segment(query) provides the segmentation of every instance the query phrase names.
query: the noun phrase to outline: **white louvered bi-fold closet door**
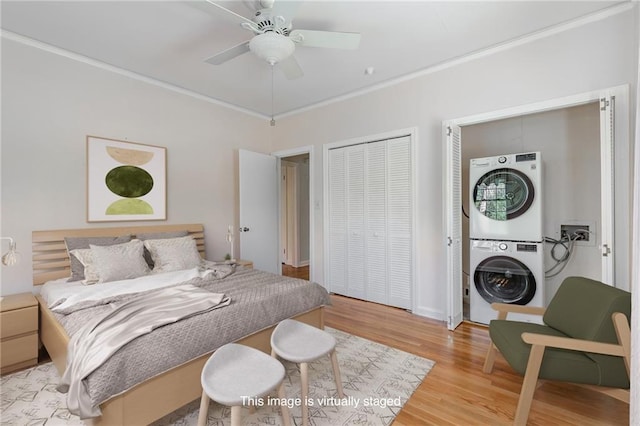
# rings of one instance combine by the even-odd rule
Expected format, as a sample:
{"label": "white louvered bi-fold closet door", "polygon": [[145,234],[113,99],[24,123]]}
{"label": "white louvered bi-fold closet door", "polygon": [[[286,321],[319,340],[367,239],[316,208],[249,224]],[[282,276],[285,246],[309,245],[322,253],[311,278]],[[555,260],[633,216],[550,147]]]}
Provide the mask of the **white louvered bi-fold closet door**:
{"label": "white louvered bi-fold closet door", "polygon": [[339,294],[347,295],[347,269],[346,265],[347,241],[347,203],[345,149],[334,149],[329,152],[328,171],[329,215],[328,268],[328,280],[330,284],[329,288],[333,292]]}
{"label": "white louvered bi-fold closet door", "polygon": [[410,138],[408,136],[387,141],[387,186],[388,198],[387,221],[389,237],[388,245],[389,249],[387,261],[389,266],[388,292],[390,305],[406,308],[411,308],[413,273],[413,198],[411,164],[411,151]]}
{"label": "white louvered bi-fold closet door", "polygon": [[411,149],[409,136],[388,140],[333,149],[329,152],[329,287],[332,292],[358,298],[410,309],[413,283],[413,241]]}
{"label": "white louvered bi-fold closet door", "polygon": [[347,250],[346,254],[347,270],[347,286],[348,296],[365,299],[365,269],[364,265],[365,259],[365,172],[364,167],[365,145],[356,145],[346,148],[347,206]]}
{"label": "white louvered bi-fold closet door", "polygon": [[367,275],[367,300],[385,304],[389,303],[388,296],[388,284],[387,209],[387,164],[386,157],[387,143],[384,141],[367,144],[366,166],[367,176],[366,216],[367,230],[366,235],[367,241],[365,270]]}

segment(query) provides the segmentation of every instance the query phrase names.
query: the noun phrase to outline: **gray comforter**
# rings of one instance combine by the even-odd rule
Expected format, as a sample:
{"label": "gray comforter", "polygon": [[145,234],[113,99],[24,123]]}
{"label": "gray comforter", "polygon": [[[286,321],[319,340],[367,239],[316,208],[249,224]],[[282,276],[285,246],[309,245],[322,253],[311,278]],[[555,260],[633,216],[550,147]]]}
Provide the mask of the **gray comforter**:
{"label": "gray comforter", "polygon": [[[252,269],[242,269],[222,279],[211,276],[203,279],[198,278],[186,282],[215,293],[223,293],[231,299],[231,303],[224,308],[192,316],[180,321],[157,328],[153,332],[138,337],[113,354],[110,358],[85,379],[91,402],[97,405],[154,376],[214,350],[219,347],[276,324],[282,320],[330,303],[329,295],[322,286],[299,279],[290,278]],[[112,309],[112,302],[77,310],[66,315],[56,314],[57,318],[71,337],[93,318],[100,316]],[[139,294],[126,297],[140,297]]]}

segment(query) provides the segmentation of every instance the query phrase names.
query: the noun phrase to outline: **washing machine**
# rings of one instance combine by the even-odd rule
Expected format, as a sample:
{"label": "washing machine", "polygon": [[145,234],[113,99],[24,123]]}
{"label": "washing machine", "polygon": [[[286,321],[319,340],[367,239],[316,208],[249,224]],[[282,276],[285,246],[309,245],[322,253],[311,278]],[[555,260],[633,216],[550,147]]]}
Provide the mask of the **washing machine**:
{"label": "washing machine", "polygon": [[469,171],[470,192],[469,235],[470,239],[485,239],[507,241],[543,241],[542,220],[542,164],[540,152],[532,152],[471,159]]}
{"label": "washing machine", "polygon": [[[494,302],[532,306],[544,306],[545,302],[544,259],[543,243],[535,242],[494,241],[486,240],[471,240],[470,253],[470,320],[477,323],[488,324],[490,320],[497,318],[497,313],[489,306]],[[521,314],[509,314],[508,319],[531,322],[542,323],[541,317]]]}

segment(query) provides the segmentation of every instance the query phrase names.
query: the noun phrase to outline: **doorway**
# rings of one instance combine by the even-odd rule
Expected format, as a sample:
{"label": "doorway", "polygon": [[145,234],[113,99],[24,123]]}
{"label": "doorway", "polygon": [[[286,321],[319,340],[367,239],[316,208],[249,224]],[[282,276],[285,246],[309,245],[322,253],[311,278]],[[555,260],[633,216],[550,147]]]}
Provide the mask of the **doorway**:
{"label": "doorway", "polygon": [[[613,285],[621,283],[620,288],[625,288],[627,264],[624,254],[627,250],[620,240],[628,240],[627,236],[614,231],[614,180],[626,181],[624,177],[628,170],[624,164],[614,170],[613,165],[614,158],[627,158],[629,154],[625,154],[613,143],[614,135],[627,142],[628,86],[620,86],[613,88],[576,95],[443,122],[443,139],[445,144],[444,195],[444,211],[446,231],[447,275],[447,299],[446,310],[447,327],[453,331],[463,320],[463,269],[462,252],[464,241],[462,234],[462,192],[469,189],[462,186],[461,153],[462,126],[466,126],[597,102],[599,106],[600,176],[600,209],[601,221],[598,225],[601,273],[601,281]],[[624,200],[617,199],[615,215],[622,217],[624,209],[617,208],[619,203],[626,207]],[[621,253],[613,253],[614,237],[619,243],[615,246]],[[624,113],[616,115],[616,108]]]}
{"label": "doorway", "polygon": [[282,266],[282,275],[309,280],[309,256],[310,250],[309,237],[310,233],[309,196],[309,154],[305,153],[281,158],[280,169],[280,254]]}
{"label": "doorway", "polygon": [[[601,198],[599,102],[595,101],[589,103],[465,126],[461,127],[462,205],[463,212],[462,229],[463,315],[464,320],[469,320],[470,297],[478,283],[475,276],[475,268],[470,265],[470,249],[469,216],[476,207],[470,199],[469,165],[471,159],[523,153],[538,152],[541,157],[541,180],[537,190],[529,192],[541,201],[542,235],[547,242],[542,247],[545,260],[540,264],[539,279],[535,286],[540,297],[534,302],[548,304],[564,278],[575,274],[598,280],[602,278],[601,256],[599,247],[600,232],[594,225],[602,223],[601,210]],[[588,238],[572,243],[569,257],[557,266],[554,258],[562,259],[567,242],[552,244],[552,240],[561,241],[561,226],[581,223],[589,232]],[[503,239],[511,241],[522,238],[512,238],[508,232]],[[523,232],[520,228],[512,232]]]}
{"label": "doorway", "polygon": [[[315,210],[319,208],[319,204],[314,195],[314,146],[303,146],[301,147],[274,152],[270,154],[277,158],[277,173],[280,180],[277,199],[279,207],[278,219],[279,237],[278,241],[279,251],[279,257],[278,262],[281,266],[281,275],[288,276],[314,281],[314,217]],[[288,191],[284,182],[283,173],[291,173],[296,177],[291,179],[290,187],[295,187],[295,190]],[[297,231],[288,230],[297,221]],[[297,261],[292,257],[287,260],[284,256],[289,255],[297,255]]]}

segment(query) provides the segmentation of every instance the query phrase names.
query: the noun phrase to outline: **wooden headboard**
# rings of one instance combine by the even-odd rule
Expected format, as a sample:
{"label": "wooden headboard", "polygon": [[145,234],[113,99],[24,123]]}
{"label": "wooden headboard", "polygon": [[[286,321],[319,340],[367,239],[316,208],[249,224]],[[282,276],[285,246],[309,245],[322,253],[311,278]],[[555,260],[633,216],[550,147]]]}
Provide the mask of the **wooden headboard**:
{"label": "wooden headboard", "polygon": [[201,256],[205,258],[204,228],[202,224],[180,224],[174,225],[136,226],[74,229],[60,230],[32,231],[33,275],[33,285],[41,285],[50,280],[71,276],[70,262],[64,239],[66,237],[102,237],[128,235],[134,236],[141,233],[162,232],[169,232],[187,230],[195,240]]}

